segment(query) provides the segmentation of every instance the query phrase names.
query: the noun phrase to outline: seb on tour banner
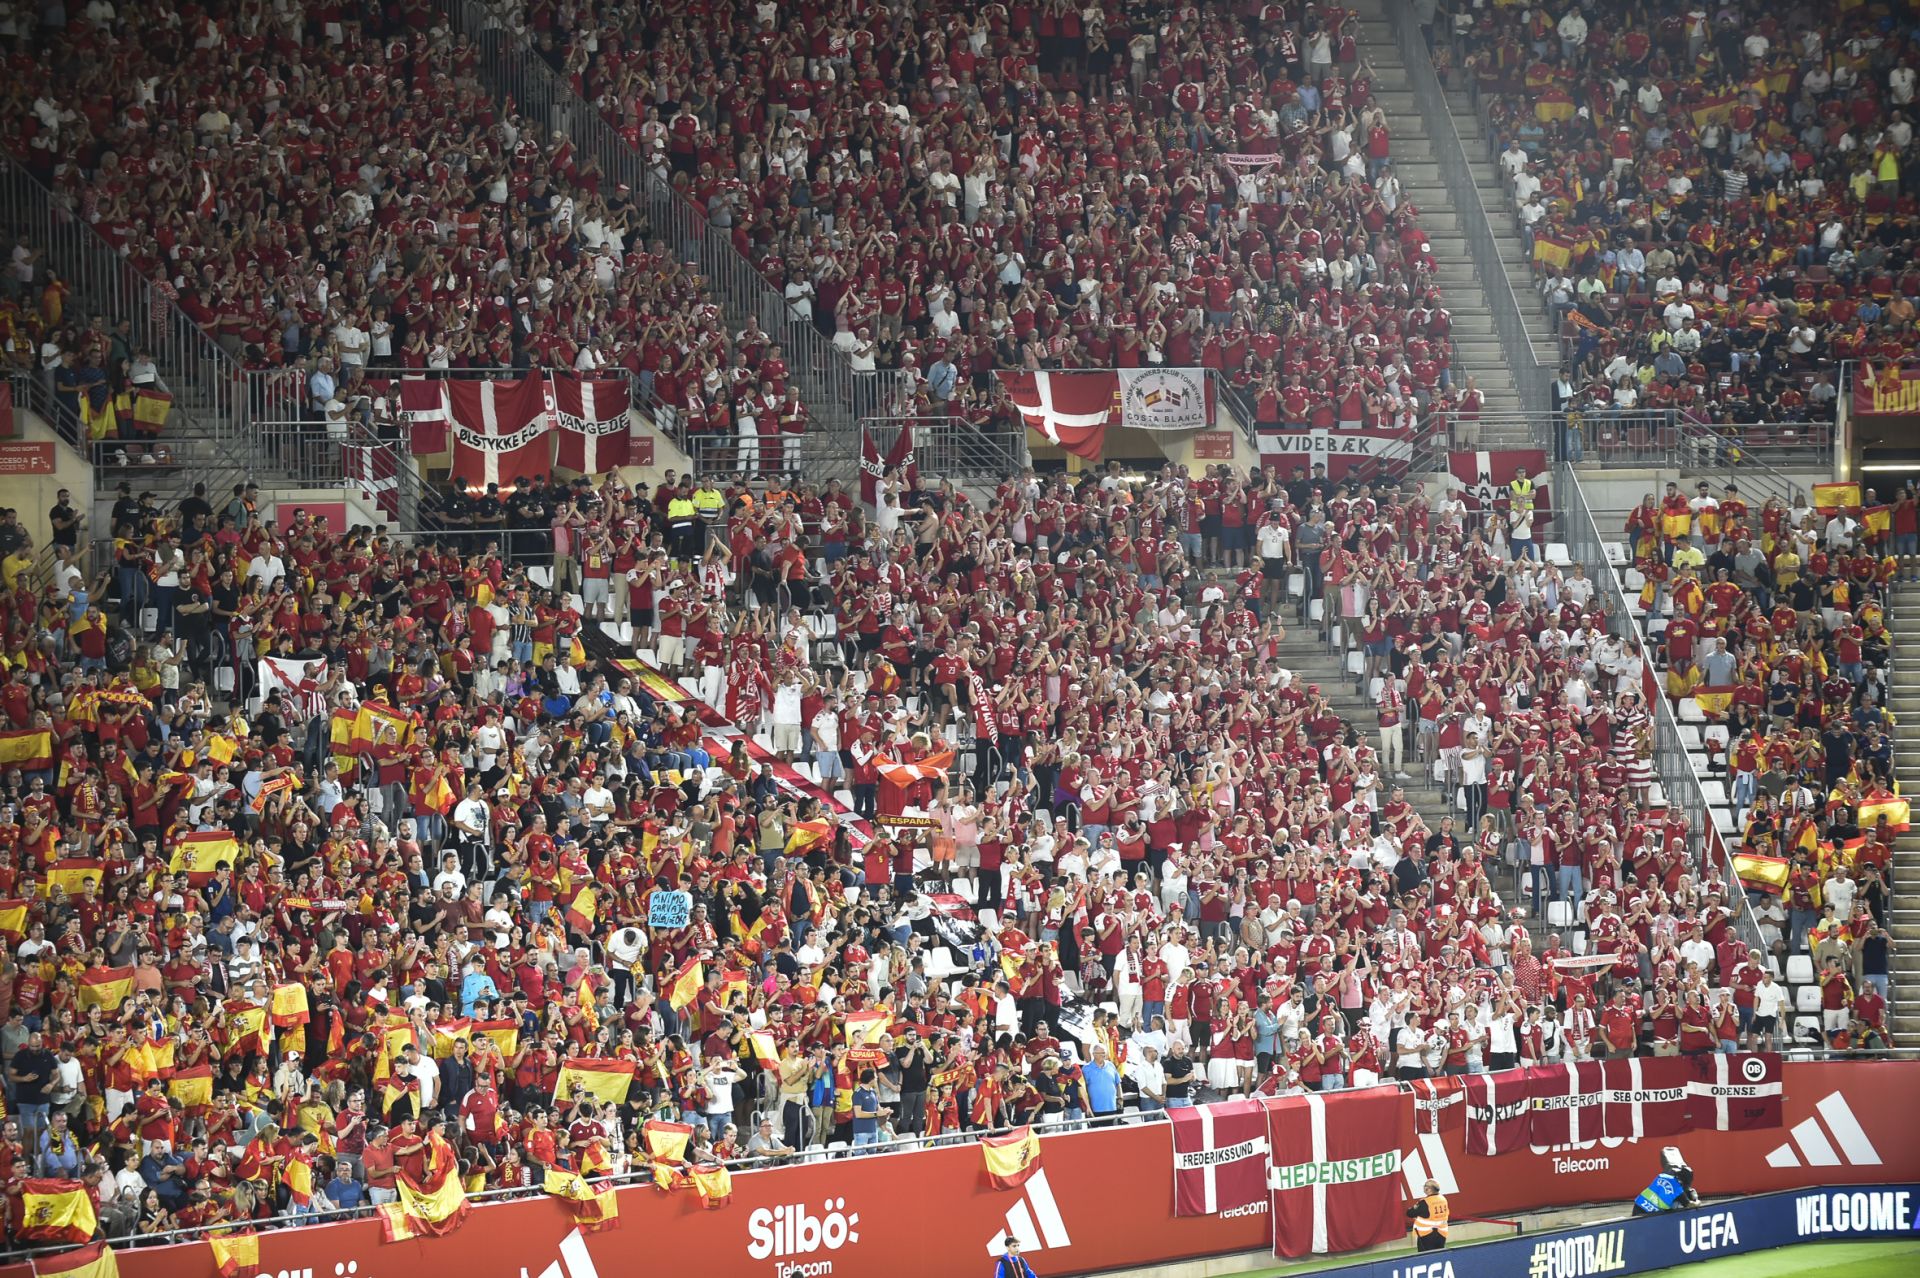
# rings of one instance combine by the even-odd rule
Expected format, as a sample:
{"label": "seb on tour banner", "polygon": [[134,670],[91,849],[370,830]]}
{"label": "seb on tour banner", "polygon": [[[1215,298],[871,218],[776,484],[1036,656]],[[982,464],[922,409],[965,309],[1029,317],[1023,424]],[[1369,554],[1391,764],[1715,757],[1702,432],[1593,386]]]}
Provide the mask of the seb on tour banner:
{"label": "seb on tour banner", "polygon": [[[991,1265],[991,1248],[1010,1232],[1023,1239],[1028,1259],[1050,1278],[1215,1254],[1271,1249],[1269,1204],[1258,1202],[1231,1216],[1174,1217],[1170,1128],[1156,1123],[1042,1138],[1040,1170],[1014,1190],[993,1190],[974,1143],[737,1174],[730,1205],[705,1211],[693,1192],[664,1193],[646,1184],[621,1190],[617,1230],[580,1237],[568,1206],[546,1195],[479,1207],[449,1236],[384,1244],[377,1221],[362,1220],[261,1234],[258,1267],[237,1278],[401,1278],[410,1273],[465,1273],[540,1278],[637,1278],[675,1270],[754,1278],[810,1278],[907,1273],[933,1278],[978,1278]],[[1678,1145],[1707,1195],[1764,1193],[1808,1186],[1920,1182],[1920,1142],[1904,1139],[1887,1118],[1907,1112],[1920,1085],[1920,1062],[1787,1063],[1783,1125],[1776,1129],[1600,1141],[1486,1157],[1465,1154],[1460,1130],[1415,1138],[1411,1095],[1403,1107],[1401,1167],[1405,1181],[1440,1180],[1457,1215],[1496,1215],[1581,1202],[1627,1202],[1657,1173],[1661,1146]],[[122,1278],[208,1278],[212,1260],[205,1241],[118,1253]],[[1300,1151],[1274,1150],[1276,1162]]]}

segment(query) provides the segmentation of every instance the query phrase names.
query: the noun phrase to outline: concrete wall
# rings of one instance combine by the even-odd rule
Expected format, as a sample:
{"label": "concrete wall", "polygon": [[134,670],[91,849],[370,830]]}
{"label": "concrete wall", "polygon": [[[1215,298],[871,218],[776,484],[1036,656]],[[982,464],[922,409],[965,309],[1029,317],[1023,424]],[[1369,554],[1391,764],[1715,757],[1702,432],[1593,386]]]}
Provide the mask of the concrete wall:
{"label": "concrete wall", "polygon": [[[47,514],[55,504],[56,494],[63,488],[70,492],[74,504],[83,514],[91,510],[93,504],[94,468],[90,460],[66,441],[39,416],[22,405],[14,405],[16,431],[12,442],[52,445],[53,470],[51,474],[0,474],[0,505],[15,508],[36,549],[49,546],[52,532]],[[91,537],[108,535],[108,530],[83,525],[80,535],[83,547]]]}

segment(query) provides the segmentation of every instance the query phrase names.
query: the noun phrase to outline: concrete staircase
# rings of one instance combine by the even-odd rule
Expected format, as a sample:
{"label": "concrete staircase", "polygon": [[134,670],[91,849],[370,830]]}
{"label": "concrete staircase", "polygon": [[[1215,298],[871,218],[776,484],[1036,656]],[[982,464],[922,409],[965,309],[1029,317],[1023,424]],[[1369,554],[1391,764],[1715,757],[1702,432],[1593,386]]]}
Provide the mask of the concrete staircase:
{"label": "concrete staircase", "polygon": [[[1354,0],[1356,37],[1360,54],[1376,72],[1376,99],[1385,113],[1392,138],[1392,160],[1406,199],[1419,210],[1418,225],[1425,231],[1436,262],[1436,278],[1453,321],[1455,352],[1453,374],[1459,386],[1471,375],[1486,397],[1484,412],[1491,420],[1480,423],[1477,445],[1488,449],[1551,446],[1550,441],[1535,441],[1519,423],[1498,421],[1499,416],[1546,409],[1547,405],[1522,404],[1506,353],[1496,335],[1488,302],[1470,253],[1461,218],[1474,215],[1455,208],[1432,150],[1429,130],[1410,89],[1393,87],[1407,82],[1406,66],[1381,0]],[[1471,160],[1484,150],[1476,124],[1472,137],[1462,134]]]}
{"label": "concrete staircase", "polygon": [[[1319,638],[1317,622],[1299,623],[1297,603],[1289,602],[1285,615],[1289,635],[1277,648],[1279,664],[1293,671],[1298,685],[1317,684],[1340,719],[1356,728],[1361,742],[1378,750],[1378,717],[1376,705],[1360,686],[1360,676],[1350,671],[1347,656]],[[1437,830],[1443,816],[1455,815],[1456,835],[1465,842],[1462,815],[1453,805],[1451,792],[1431,780],[1431,768],[1423,768],[1413,756],[1416,735],[1411,724],[1406,729],[1409,781],[1386,777],[1387,786],[1398,784],[1429,829]],[[1507,911],[1527,905],[1524,895],[1515,892],[1512,874],[1502,865],[1489,871],[1489,879]],[[1540,921],[1527,916],[1522,921],[1535,932],[1538,946]]]}
{"label": "concrete staircase", "polygon": [[[1895,941],[1890,962],[1889,1021],[1896,1044],[1910,1045],[1920,1041],[1920,830],[1912,830],[1896,839],[1892,872],[1893,895],[1888,928]],[[1904,796],[1920,795],[1920,754],[1914,747],[1920,740],[1920,662],[1909,648],[1896,648],[1892,672],[1889,707],[1896,721],[1895,777]],[[1889,625],[1898,633],[1920,626],[1920,583],[1904,583],[1894,587],[1889,609]]]}

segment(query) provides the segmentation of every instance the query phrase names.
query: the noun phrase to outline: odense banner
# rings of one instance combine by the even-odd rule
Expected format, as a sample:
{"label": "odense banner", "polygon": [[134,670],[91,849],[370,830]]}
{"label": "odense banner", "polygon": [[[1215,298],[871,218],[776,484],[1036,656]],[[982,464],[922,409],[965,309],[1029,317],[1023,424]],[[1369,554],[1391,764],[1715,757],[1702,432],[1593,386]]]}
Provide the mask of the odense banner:
{"label": "odense banner", "polygon": [[[990,1248],[1010,1232],[1022,1238],[1034,1267],[1051,1278],[1192,1257],[1273,1248],[1269,1203],[1256,1201],[1233,1215],[1175,1217],[1170,1127],[1157,1123],[1042,1138],[1040,1169],[1013,1190],[993,1190],[974,1144],[736,1174],[728,1206],[704,1211],[697,1194],[638,1186],[619,1192],[619,1229],[580,1237],[568,1204],[546,1196],[477,1207],[451,1235],[386,1244],[371,1219],[261,1234],[258,1266],[238,1278],[387,1278],[444,1273],[533,1278],[643,1278],[666,1271],[781,1278],[910,1274],[927,1278],[976,1278],[988,1271]],[[1500,1215],[1581,1202],[1628,1202],[1656,1173],[1662,1145],[1679,1146],[1706,1196],[1769,1192],[1815,1185],[1903,1184],[1920,1181],[1920,1148],[1894,1120],[1908,1114],[1920,1086],[1920,1062],[1789,1063],[1781,1127],[1754,1131],[1698,1131],[1670,1137],[1596,1139],[1565,1148],[1528,1148],[1494,1157],[1466,1154],[1463,1128],[1415,1137],[1412,1095],[1402,1096],[1399,1161],[1403,1193],[1432,1175],[1450,1196],[1454,1215]],[[208,1278],[214,1268],[206,1242],[118,1252],[123,1278]],[[1276,1167],[1313,1152],[1274,1149]]]}

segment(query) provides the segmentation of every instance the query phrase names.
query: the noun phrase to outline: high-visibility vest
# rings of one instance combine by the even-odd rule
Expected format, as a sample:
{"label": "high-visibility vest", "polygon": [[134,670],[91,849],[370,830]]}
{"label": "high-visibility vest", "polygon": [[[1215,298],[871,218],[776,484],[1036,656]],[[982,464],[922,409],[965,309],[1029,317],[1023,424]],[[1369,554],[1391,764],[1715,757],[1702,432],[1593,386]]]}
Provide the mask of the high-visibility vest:
{"label": "high-visibility vest", "polygon": [[1515,510],[1532,510],[1534,486],[1532,479],[1517,477],[1509,483],[1510,507]]}
{"label": "high-visibility vest", "polygon": [[1443,1238],[1448,1237],[1450,1212],[1447,1200],[1443,1195],[1435,1194],[1424,1198],[1426,1211],[1414,1219],[1414,1229],[1416,1236],[1423,1238],[1436,1233]]}

